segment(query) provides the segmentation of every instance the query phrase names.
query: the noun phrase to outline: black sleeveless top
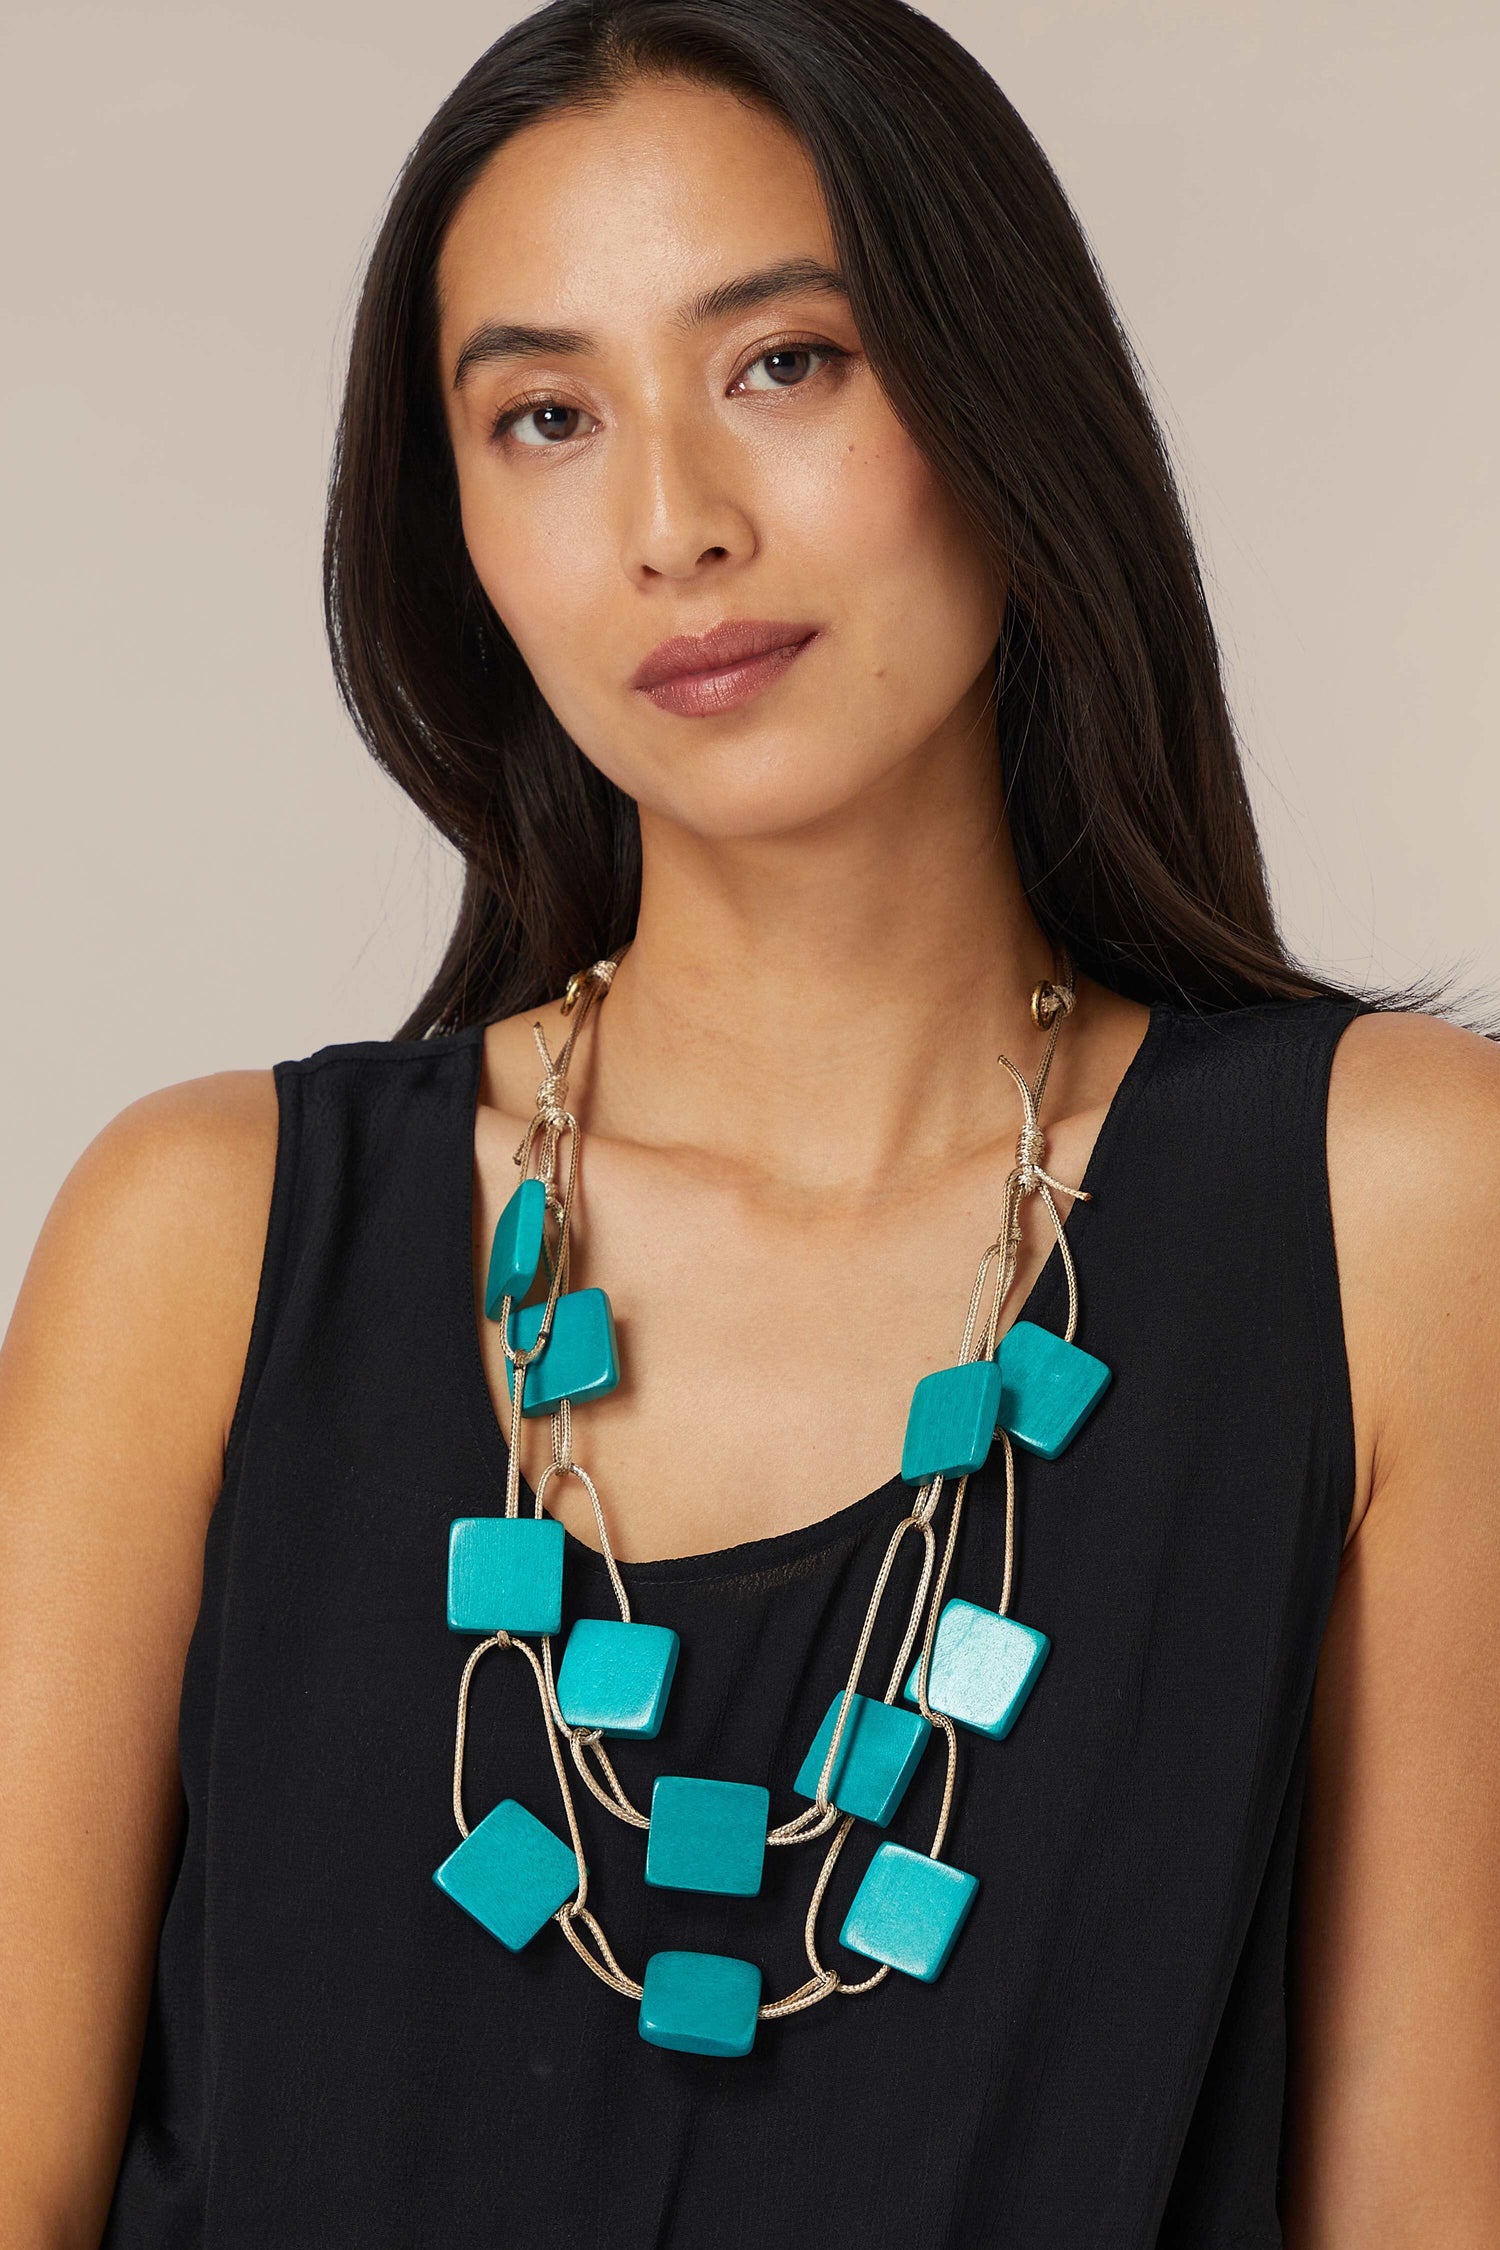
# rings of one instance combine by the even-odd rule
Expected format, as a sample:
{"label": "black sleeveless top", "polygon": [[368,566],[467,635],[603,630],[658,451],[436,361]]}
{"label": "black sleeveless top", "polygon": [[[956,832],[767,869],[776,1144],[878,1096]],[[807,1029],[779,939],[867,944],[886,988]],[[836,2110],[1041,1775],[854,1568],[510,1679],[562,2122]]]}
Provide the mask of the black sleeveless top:
{"label": "black sleeveless top", "polygon": [[[961,1733],[959,1796],[943,1856],[980,1879],[974,1907],[936,1983],[891,1974],[875,1992],[762,2024],[747,2058],[710,2060],[645,2044],[633,2004],[590,1976],[554,1923],[512,1955],[431,1881],[458,1839],[450,1804],[456,1689],[473,1638],[445,1624],[446,1535],[453,1516],[502,1512],[506,1451],[478,1349],[471,1262],[473,1136],[483,1034],[336,1045],[276,1067],[281,1133],[261,1287],[181,1692],[182,1847],[162,1928],[143,2059],[105,2250],[424,2250],[471,2241],[518,2250],[905,2250],[1014,2241],[1034,2250],[1273,2250],[1284,2091],[1286,1950],[1314,1676],[1353,1495],[1353,1426],[1324,1156],[1326,1093],[1334,1042],[1362,1004],[1312,999],[1202,1017],[1160,1002],[1101,1128],[1068,1229],[1084,1297],[1080,1340],[1115,1371],[1101,1405],[1059,1460],[1019,1457],[1014,1615],[1052,1637],[1047,1665],[1007,1739]],[[888,1534],[911,1497],[897,1478],[809,1527],[701,1556],[624,1567],[635,1616],[676,1628],[683,1649],[660,1737],[610,1745],[637,1805],[661,1771],[766,1783],[774,1823],[803,1809],[790,1783],[847,1666]],[[663,1947],[731,1953],[760,1963],[768,1999],[803,1982],[802,1922],[823,1846],[770,1852],[757,1898],[647,1889],[641,1837],[576,1787],[594,1907],[629,1974]],[[475,1672],[464,1799],[471,1822],[508,1795],[566,1834],[531,1669],[499,1650]],[[950,1592],[997,1605],[1005,1550],[1000,1449],[971,1481]],[[836,1938],[879,1831],[855,1825],[819,1921],[823,1957],[852,1979],[871,1971]],[[932,1745],[886,1835],[925,1850],[942,1784],[941,1745]],[[615,1614],[602,1558],[567,1536],[564,1617]],[[888,1600],[863,1683],[882,1693],[911,1593]],[[1060,1329],[1067,1295],[1055,1245],[1023,1309]]]}

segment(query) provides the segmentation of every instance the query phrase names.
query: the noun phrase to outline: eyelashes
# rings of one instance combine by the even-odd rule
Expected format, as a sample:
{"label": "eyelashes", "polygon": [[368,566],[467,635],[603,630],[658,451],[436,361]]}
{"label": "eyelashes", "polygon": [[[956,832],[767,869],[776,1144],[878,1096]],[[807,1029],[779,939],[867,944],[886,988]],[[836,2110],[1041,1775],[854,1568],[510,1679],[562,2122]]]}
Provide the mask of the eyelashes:
{"label": "eyelashes", "polygon": [[[773,359],[804,357],[815,363],[804,378],[787,384],[774,380],[768,385],[748,386],[750,395],[765,396],[806,390],[824,373],[837,378],[855,355],[845,348],[814,337],[792,337],[765,346],[744,365],[729,387],[733,394],[754,369]],[[539,391],[509,402],[495,417],[490,427],[490,442],[500,444],[530,416],[547,413],[593,420],[586,410],[570,405],[551,392]],[[516,438],[511,441],[526,451],[559,450],[577,431],[563,431]]]}

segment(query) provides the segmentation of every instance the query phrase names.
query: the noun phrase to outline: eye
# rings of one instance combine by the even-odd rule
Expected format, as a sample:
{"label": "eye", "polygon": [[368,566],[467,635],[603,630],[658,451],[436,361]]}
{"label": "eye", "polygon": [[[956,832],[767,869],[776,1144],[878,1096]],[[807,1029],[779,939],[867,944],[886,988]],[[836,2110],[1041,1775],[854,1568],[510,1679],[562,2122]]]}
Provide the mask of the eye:
{"label": "eye", "polygon": [[501,411],[492,425],[491,436],[495,442],[510,434],[520,444],[535,449],[553,446],[580,433],[569,424],[581,420],[592,423],[592,418],[581,409],[573,408],[542,393],[514,402]]}
{"label": "eye", "polygon": [[[772,347],[758,355],[730,388],[763,391],[801,387],[816,370],[818,365],[842,361],[851,356],[839,346],[797,341],[790,341]],[[751,379],[760,368],[767,371],[769,381],[757,382]]]}

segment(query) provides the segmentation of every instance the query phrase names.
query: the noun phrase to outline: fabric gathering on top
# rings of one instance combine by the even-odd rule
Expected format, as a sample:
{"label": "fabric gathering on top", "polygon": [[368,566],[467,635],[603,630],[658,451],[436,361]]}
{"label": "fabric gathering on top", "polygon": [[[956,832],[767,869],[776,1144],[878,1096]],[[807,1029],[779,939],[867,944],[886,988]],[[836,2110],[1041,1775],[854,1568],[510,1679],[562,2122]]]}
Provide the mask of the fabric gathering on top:
{"label": "fabric gathering on top", "polygon": [[[1057,1461],[1019,1460],[1013,1615],[1052,1639],[1041,1680],[1005,1740],[966,1735],[944,1857],[979,1878],[973,1910],[935,1983],[902,1977],[761,2026],[750,2055],[724,2061],[643,2043],[632,2004],[590,1976],[553,1925],[512,1955],[433,1885],[457,1839],[451,1808],[454,1694],[472,1639],[448,1630],[443,1599],[450,1520],[501,1510],[508,1454],[479,1351],[472,1262],[473,1158],[484,1027],[418,1041],[342,1043],[276,1066],[280,1129],[264,1269],[181,1691],[182,1840],[159,1941],[143,2058],[104,2250],[418,2250],[474,2235],[512,2250],[892,2250],[1025,2243],[1029,2250],[1274,2250],[1285,2093],[1287,1948],[1314,1679],[1352,1502],[1355,1441],[1324,1150],[1327,1086],[1336,1040],[1364,1003],[1320,998],[1201,1015],[1160,1000],[1101,1127],[1067,1222],[1092,1349],[1114,1370],[1104,1399]],[[620,1566],[635,1616],[675,1629],[682,1653],[660,1736],[609,1747],[637,1805],[661,1772],[764,1783],[775,1822],[803,1809],[790,1784],[846,1671],[887,1538],[911,1499],[898,1477],[802,1529],[699,1556]],[[823,1847],[769,1851],[759,1894],[733,1898],[645,1886],[643,1837],[579,1792],[591,1901],[631,1974],[664,1947],[750,1957],[770,1999],[805,1981],[802,1923]],[[558,1789],[529,1666],[498,1651],[473,1681],[464,1787],[471,1822],[506,1796],[560,1828]],[[1004,1568],[1004,1481],[997,1448],[971,1479],[949,1593],[996,1606]],[[834,1872],[820,1922],[822,1957],[854,1980],[870,1970],[836,1936],[881,1831],[857,1823]],[[616,1615],[604,1558],[567,1534],[563,1618]],[[924,1850],[942,1791],[943,1759],[931,1746],[886,1834]],[[863,1679],[881,1694],[916,1582],[908,1543]],[[1016,1315],[1061,1330],[1067,1290],[1056,1244]]]}

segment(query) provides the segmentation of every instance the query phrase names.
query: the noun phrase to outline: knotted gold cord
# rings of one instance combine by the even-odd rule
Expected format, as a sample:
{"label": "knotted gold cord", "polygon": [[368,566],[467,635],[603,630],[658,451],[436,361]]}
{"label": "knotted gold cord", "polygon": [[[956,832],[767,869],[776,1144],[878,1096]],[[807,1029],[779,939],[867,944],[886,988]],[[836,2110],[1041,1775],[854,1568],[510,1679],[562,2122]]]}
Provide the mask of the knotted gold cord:
{"label": "knotted gold cord", "polygon": [[[858,1982],[848,1982],[818,1959],[817,1921],[829,1881],[855,1816],[839,1812],[828,1797],[830,1781],[879,1613],[902,1541],[916,1533],[924,1552],[917,1588],[883,1700],[892,1704],[921,1636],[915,1688],[921,1715],[945,1738],[945,1784],[928,1856],[941,1853],[957,1784],[957,1729],[926,1697],[933,1644],[956,1547],[968,1474],[955,1484],[941,1561],[933,1525],[945,1479],[934,1476],[917,1490],[910,1512],[894,1526],[870,1597],[813,1800],[802,1813],[768,1831],[767,1845],[804,1844],[835,1829],[819,1870],[803,1926],[810,1978],[783,1999],[761,2003],[757,2015],[766,2020],[799,2011],[838,1991],[848,1998],[873,1990],[890,1972],[885,1964]],[[510,1297],[504,1298],[499,1316],[502,1347],[514,1371],[506,1486],[506,1516],[519,1513],[519,1432],[526,1370],[549,1337],[557,1298],[567,1287],[581,1132],[577,1118],[566,1106],[567,1076],[579,1030],[609,987],[620,956],[604,958],[570,977],[559,1013],[576,1018],[555,1060],[539,1022],[532,1025],[544,1072],[532,1117],[513,1161],[545,1184],[544,1249],[548,1290],[536,1343],[524,1351],[509,1336]],[[1063,957],[1061,978],[1041,981],[1032,990],[1031,1013],[1050,1036],[1033,1086],[1004,1053],[997,1057],[1020,1091],[1024,1117],[1004,1187],[1000,1231],[981,1254],[965,1321],[959,1363],[995,1357],[1000,1316],[1015,1278],[1027,1195],[1040,1195],[1054,1228],[1068,1290],[1067,1341],[1072,1342],[1078,1317],[1077,1283],[1064,1225],[1054,1198],[1092,1199],[1044,1169],[1045,1138],[1038,1117],[1062,1022],[1075,1002],[1072,964]],[[465,1664],[459,1689],[452,1806],[461,1837],[469,1834],[461,1800],[470,1680],[479,1658],[494,1647],[517,1649],[532,1666],[578,1871],[576,1895],[553,1915],[571,1945],[598,1978],[624,1995],[640,1999],[643,1989],[620,1966],[587,1900],[587,1872],[575,1806],[558,1740],[566,1739],[576,1770],[594,1796],[612,1815],[643,1830],[650,1820],[631,1802],[601,1742],[600,1729],[574,1728],[563,1718],[556,1695],[550,1636],[542,1635],[540,1656],[525,1640],[500,1630],[477,1644]],[[537,1483],[535,1515],[552,1476],[574,1476],[587,1490],[622,1622],[632,1620],[595,1483],[571,1452],[571,1404],[565,1398],[551,1414],[552,1459]],[[999,1427],[1006,1481],[1005,1563],[999,1614],[1007,1613],[1014,1566],[1015,1458],[1009,1433]],[[560,1143],[569,1141],[566,1185],[560,1199],[555,1190]],[[978,1351],[974,1342],[988,1281],[994,1281]],[[545,1240],[545,1217],[555,1224],[555,1243]]]}

